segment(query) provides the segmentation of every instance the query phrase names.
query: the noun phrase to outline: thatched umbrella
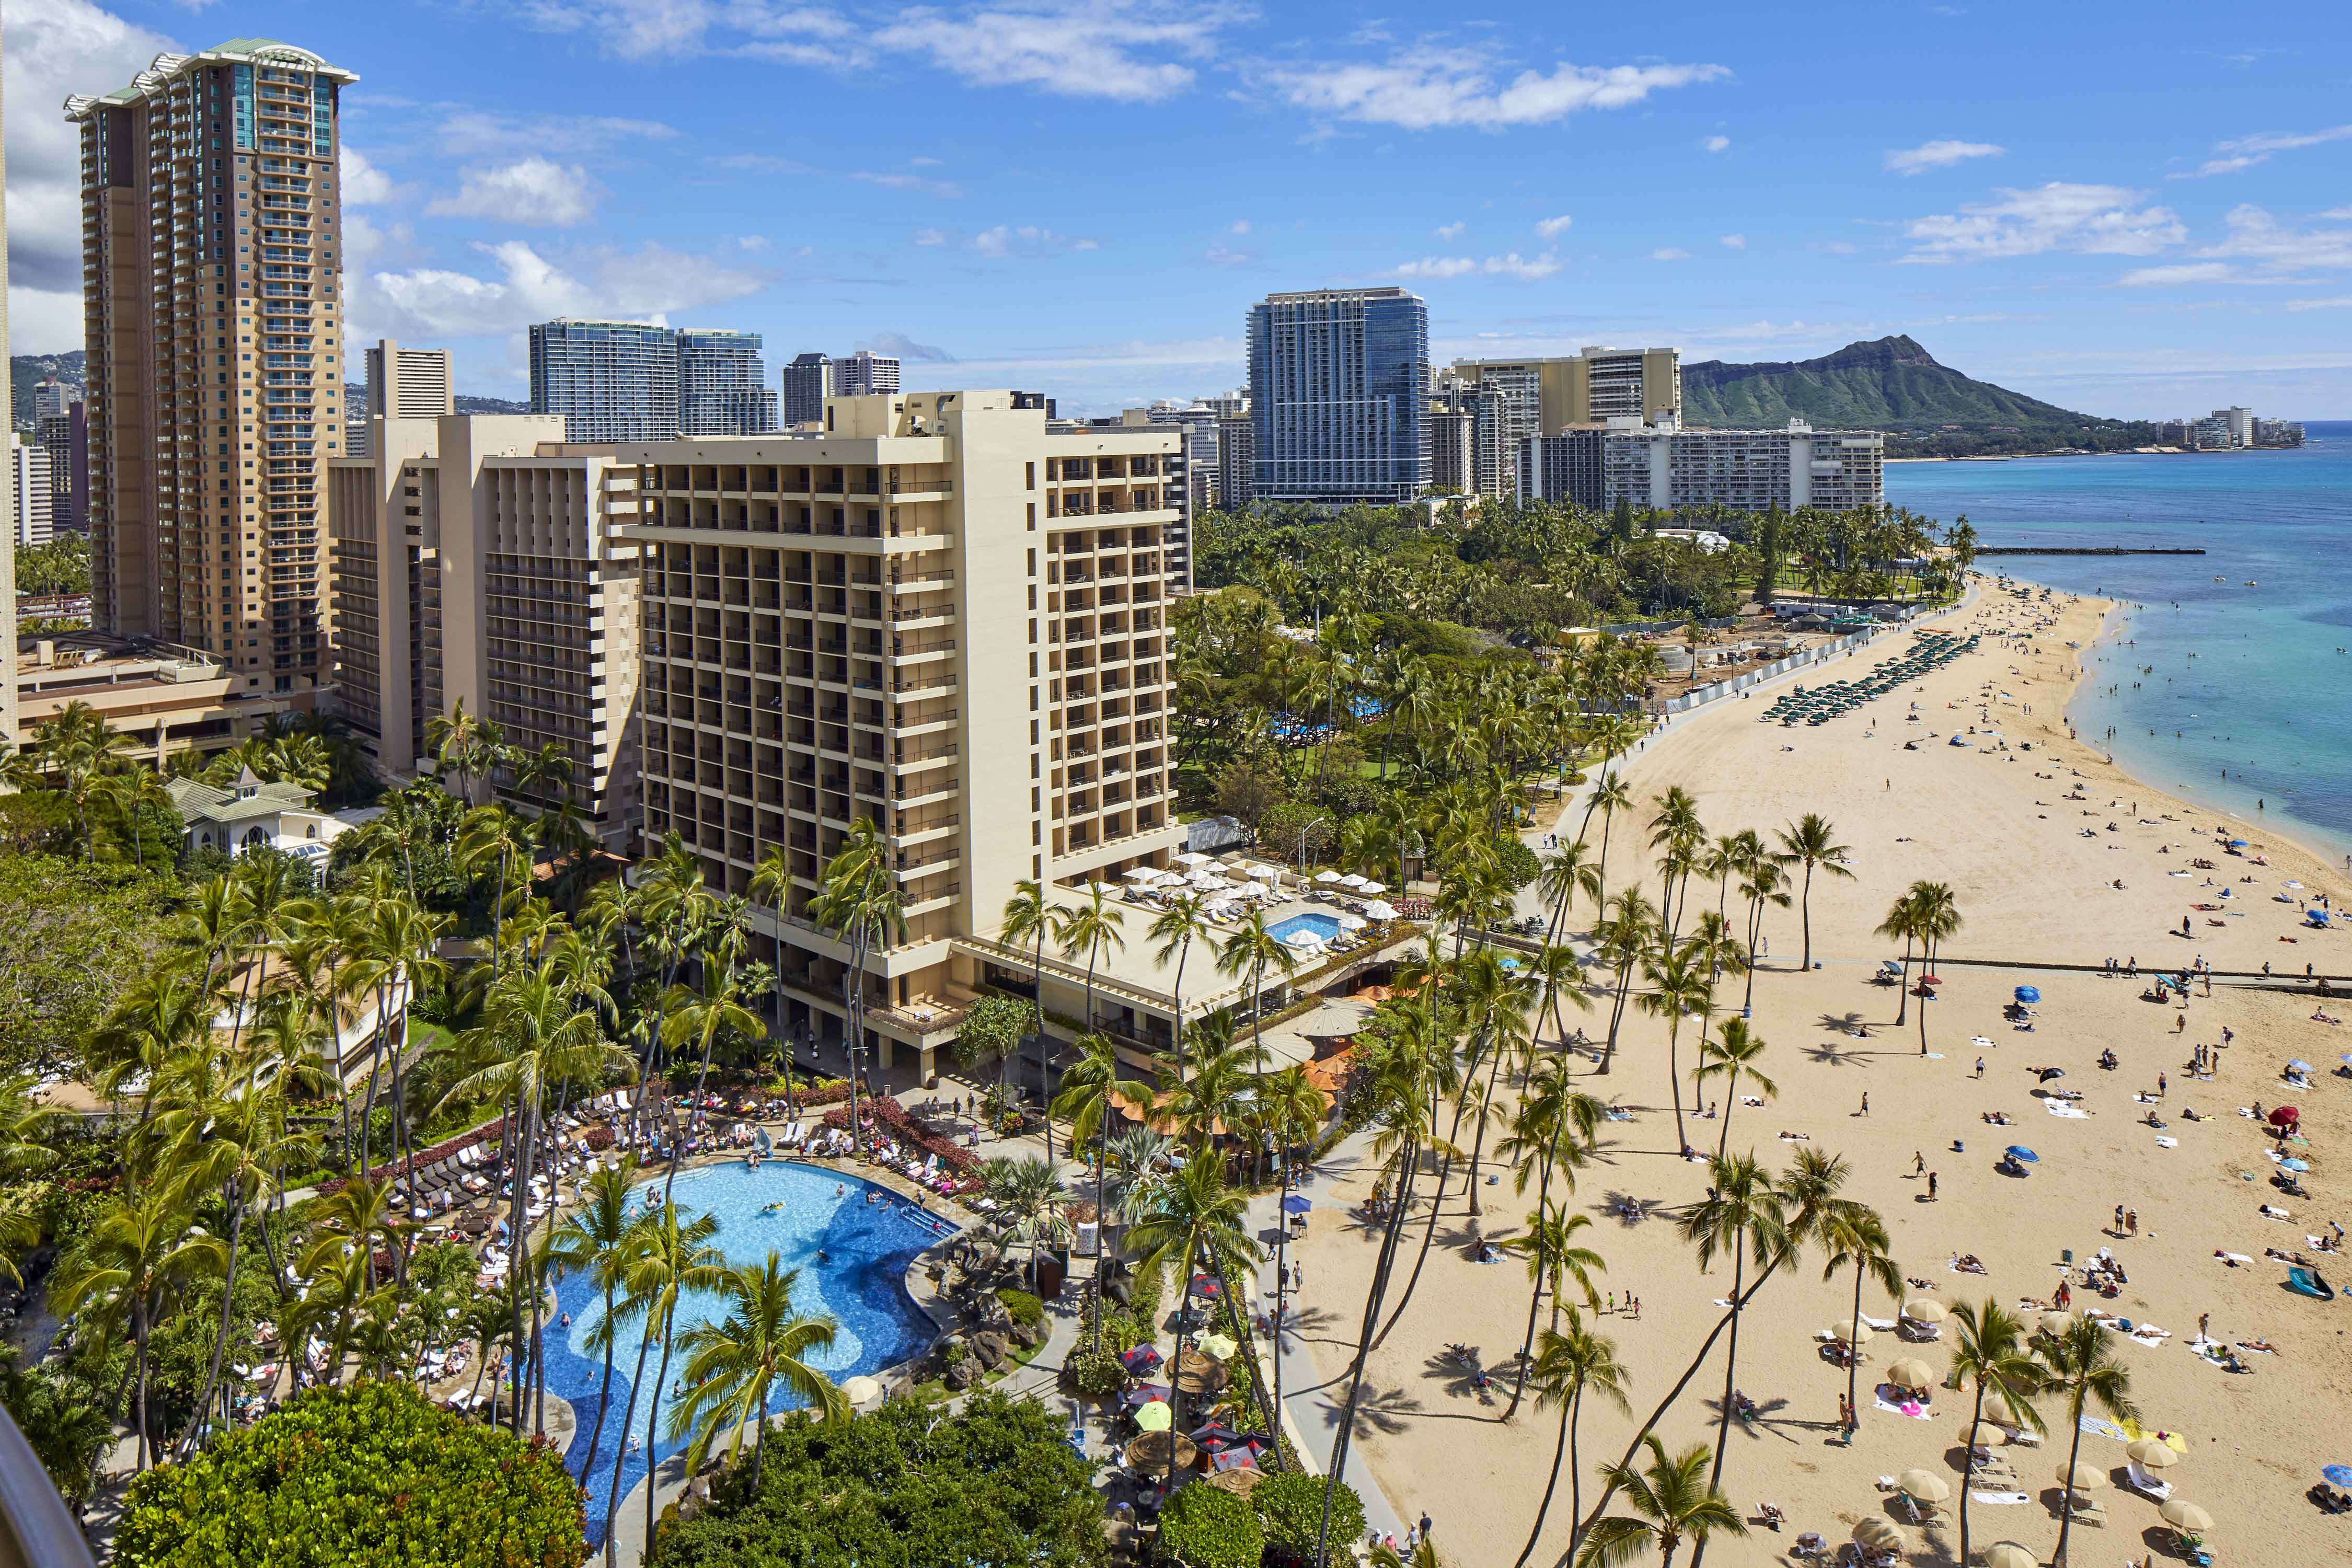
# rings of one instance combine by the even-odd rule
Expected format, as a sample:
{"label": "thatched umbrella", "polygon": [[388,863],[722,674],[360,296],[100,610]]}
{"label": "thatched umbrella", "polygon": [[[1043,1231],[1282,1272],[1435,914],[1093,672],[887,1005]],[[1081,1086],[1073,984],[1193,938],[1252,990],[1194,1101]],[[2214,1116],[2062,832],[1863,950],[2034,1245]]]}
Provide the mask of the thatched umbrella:
{"label": "thatched umbrella", "polygon": [[1153,1474],[1165,1474],[1170,1463],[1170,1441],[1173,1439],[1176,1468],[1180,1470],[1190,1469],[1197,1464],[1200,1455],[1199,1447],[1188,1437],[1168,1432],[1146,1433],[1129,1442],[1124,1451],[1126,1460],[1131,1468]]}

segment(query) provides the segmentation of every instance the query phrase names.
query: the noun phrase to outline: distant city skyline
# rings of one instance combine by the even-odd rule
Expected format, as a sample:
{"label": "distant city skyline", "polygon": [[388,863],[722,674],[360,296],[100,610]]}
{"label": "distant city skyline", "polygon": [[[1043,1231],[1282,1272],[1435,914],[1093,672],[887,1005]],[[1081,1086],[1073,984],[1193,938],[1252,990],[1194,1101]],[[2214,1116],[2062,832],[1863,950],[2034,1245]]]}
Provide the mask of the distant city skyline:
{"label": "distant city skyline", "polygon": [[[906,384],[1040,387],[1078,415],[1209,393],[1242,379],[1241,314],[1266,293],[1399,283],[1429,300],[1432,361],[1564,354],[1588,342],[1676,344],[1685,360],[1801,360],[1856,340],[1906,331],[1967,373],[2085,413],[2148,419],[2234,403],[2306,420],[2352,416],[2352,144],[2340,69],[2352,17],[2314,7],[2245,14],[2220,39],[2126,16],[1993,3],[1875,8],[1816,35],[1728,5],[1578,18],[1516,2],[1441,32],[1329,4],[1150,12],[1119,0],[1006,0],[969,15],[847,1],[777,9],[688,0],[543,0],[529,6],[313,7],[278,0],[56,0],[12,17],[7,72],[14,352],[60,352],[79,343],[79,216],[66,94],[116,88],[164,49],[188,52],[237,35],[287,37],[352,66],[343,175],[352,337],[451,349],[462,392],[521,397],[529,324],[563,315],[726,327],[763,335],[777,367],[804,350],[898,357]],[[1148,166],[1156,205],[1142,225],[1117,200]]]}

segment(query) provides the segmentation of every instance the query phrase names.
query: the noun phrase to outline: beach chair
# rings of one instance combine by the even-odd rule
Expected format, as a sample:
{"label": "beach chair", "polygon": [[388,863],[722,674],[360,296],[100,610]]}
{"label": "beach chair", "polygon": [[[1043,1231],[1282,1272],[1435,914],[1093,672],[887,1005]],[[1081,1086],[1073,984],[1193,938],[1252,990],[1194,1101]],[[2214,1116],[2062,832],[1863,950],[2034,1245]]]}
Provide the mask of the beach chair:
{"label": "beach chair", "polygon": [[2127,1460],[2126,1468],[2128,1481],[2132,1487],[2160,1502],[2168,1500],[2173,1490],[2172,1485],[2143,1468],[2135,1461]]}

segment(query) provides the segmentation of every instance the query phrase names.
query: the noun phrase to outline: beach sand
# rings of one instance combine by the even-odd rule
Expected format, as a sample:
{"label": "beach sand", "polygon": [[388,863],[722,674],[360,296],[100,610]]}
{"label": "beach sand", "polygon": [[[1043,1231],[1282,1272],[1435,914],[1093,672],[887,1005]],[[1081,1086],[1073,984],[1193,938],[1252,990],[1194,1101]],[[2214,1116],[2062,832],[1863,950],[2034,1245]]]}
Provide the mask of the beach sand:
{"label": "beach sand", "polygon": [[[2143,1001],[2144,979],[1944,963],[1923,1058],[1916,1025],[1892,1027],[1899,996],[1873,973],[1900,950],[1871,931],[1913,879],[1949,883],[1965,921],[1946,958],[2179,968],[2201,954],[2219,970],[2352,970],[2347,936],[2304,931],[2295,903],[2272,901],[2288,878],[2341,900],[2347,879],[2258,826],[2231,824],[2267,867],[2212,848],[2217,815],[2138,784],[2066,736],[2063,710],[2106,605],[2058,595],[2028,605],[1991,590],[1936,625],[1966,631],[2024,630],[2054,616],[2030,646],[1997,643],[1818,729],[1756,722],[1772,692],[1688,715],[1631,762],[1640,822],[1617,821],[1609,869],[1612,890],[1637,869],[1654,902],[1659,878],[1643,851],[1650,798],[1675,783],[1693,792],[1711,833],[1776,829],[1808,810],[1824,814],[1853,853],[1853,880],[1815,877],[1811,903],[1814,972],[1798,973],[1799,911],[1769,911],[1754,1009],[1777,1099],[1733,1112],[1729,1146],[1784,1168],[1798,1132],[1852,1164],[1846,1193],[1882,1212],[1913,1300],[2023,1301],[2052,1297],[2062,1257],[2112,1248],[2130,1280],[2110,1301],[2074,1286],[2074,1300],[2170,1331],[2156,1346],[2117,1339],[2146,1426],[2186,1436],[2173,1491],[2210,1512],[2221,1562],[2340,1562],[2348,1527],[2304,1500],[2322,1464],[2352,1462],[2352,1304],[2296,1297],[2264,1247],[2301,1251],[2350,1205],[2331,1155],[2352,1124],[2352,1081],[2328,1075],[2352,1039],[2312,1016],[2310,997],[2221,984],[2186,1009]],[[1474,1263],[1458,1173],[1405,1319],[1370,1361],[1358,1443],[1402,1518],[1429,1514],[1446,1562],[1505,1565],[1517,1559],[1551,1466],[1557,1418],[1528,1403],[1500,1426],[1529,1299],[1524,1265]],[[1852,1274],[1826,1281],[1818,1253],[1776,1276],[1743,1316],[1738,1385],[1764,1413],[1752,1433],[1733,1427],[1723,1487],[1747,1517],[1767,1500],[1786,1511],[1784,1531],[1717,1542],[1712,1563],[1777,1563],[1803,1530],[1842,1544],[1865,1516],[1895,1518],[1915,1563],[1958,1561],[1950,1501],[1926,1530],[1895,1514],[1874,1483],[1916,1465],[1958,1484],[1962,1394],[1938,1389],[1926,1421],[1872,1408],[1873,1369],[1912,1354],[1945,1373],[1949,1345],[1877,1336],[1864,1347],[1861,1431],[1851,1448],[1831,1442],[1846,1375],[1821,1355],[1814,1331],[1849,1320]],[[1608,1259],[1598,1288],[1641,1297],[1642,1313],[1598,1319],[1633,1370],[1633,1409],[1646,1416],[1719,1318],[1729,1266],[1702,1276],[1675,1227],[1681,1208],[1705,1195],[1706,1166],[1677,1160],[1662,1024],[1628,1020],[1613,1073],[1589,1085],[1640,1111],[1609,1126],[1569,1205],[1595,1222],[1580,1237]],[[1360,1216],[1326,1209],[1303,1248],[1309,1336],[1326,1377],[1342,1380],[1375,1249]],[[2048,1558],[2058,1536],[2053,1474],[2069,1441],[2061,1399],[2041,1402],[2053,1430],[2040,1449],[2011,1448],[2027,1502],[1971,1505],[1971,1546],[2013,1538]],[[2166,1548],[2157,1503],[2125,1488],[2123,1443],[2085,1433],[2081,1461],[2109,1476],[2104,1527],[2075,1526],[2072,1562],[2104,1568]],[[2312,1198],[2289,1199],[2270,1186],[2272,1141],[2239,1107],[2301,1107]],[[1671,1447],[1713,1438],[1724,1373],[1721,1346],[1659,1429]],[[1591,1468],[1622,1452],[1635,1422],[1588,1400],[1580,1426],[1587,1509],[1598,1494]],[[2277,1351],[2233,1376],[2189,1352],[2201,1312],[2226,1342],[2266,1337]],[[1532,1205],[1505,1180],[1479,1189],[1488,1237],[1515,1235]],[[1550,1563],[1565,1550],[1572,1511],[1566,1475],[1531,1563]],[[2087,1116],[2050,1115],[2032,1068],[2061,1067]],[[1980,684],[2011,751],[1946,743],[1975,722]],[[1445,1356],[1460,1341],[1496,1371],[1496,1393],[1483,1400]],[[2001,1012],[2019,983],[2042,988],[2034,1032],[2016,1032]],[[2237,1037],[2210,1083],[2190,1079],[2192,1047],[2218,1044],[2224,1025]],[[1854,678],[1910,642],[1898,632],[1821,679]],[[2042,1156],[2023,1181],[1993,1170],[2011,1142]],[[1621,1194],[1664,1212],[1628,1224],[1610,1212]],[[2281,1087],[2291,1057],[2318,1069],[2308,1090]],[[1690,1139],[1712,1150],[1724,1124],[1693,1118]],[[2163,1072],[2162,1133],[2140,1121]],[[1871,1288],[1862,1310],[1892,1320],[1899,1303]],[[2137,1211],[2137,1235],[2109,1234],[2117,1205]],[[2341,1258],[2317,1258],[2331,1284],[2352,1283]],[[1951,1271],[1954,1253],[1980,1258],[1986,1275]],[[2176,878],[2199,855],[2226,868]],[[1727,979],[1718,996],[1737,1011],[1740,982]],[[1938,1177],[1932,1204],[1914,1153]],[[1598,1038],[1606,1009],[1578,1019]]]}

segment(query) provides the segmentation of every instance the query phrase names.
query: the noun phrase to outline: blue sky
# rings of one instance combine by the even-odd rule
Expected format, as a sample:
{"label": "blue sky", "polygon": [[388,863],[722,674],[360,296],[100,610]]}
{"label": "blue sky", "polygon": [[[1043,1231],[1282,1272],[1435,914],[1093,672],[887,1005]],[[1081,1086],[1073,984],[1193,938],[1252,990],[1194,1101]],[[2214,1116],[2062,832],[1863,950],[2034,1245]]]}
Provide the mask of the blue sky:
{"label": "blue sky", "polygon": [[1947,363],[2073,407],[2146,417],[2237,402],[2291,417],[2352,416],[2352,5],[2135,4],[1488,5],[1434,14],[1353,5],[998,0],[958,6],[809,0],[18,0],[5,34],[12,317],[17,351],[79,346],[78,223],[63,94],[119,87],[157,50],[257,34],[304,44],[361,75],[344,110],[354,333],[455,348],[461,390],[520,396],[527,323],[559,314],[603,314],[763,331],[772,369],[800,349],[893,348],[908,357],[908,385],[1015,384],[1093,412],[1236,384],[1244,310],[1271,289],[1401,280],[1429,299],[1437,355],[1572,350],[1583,342],[1679,344],[1687,359],[1801,359],[1858,338],[1906,331]]}

